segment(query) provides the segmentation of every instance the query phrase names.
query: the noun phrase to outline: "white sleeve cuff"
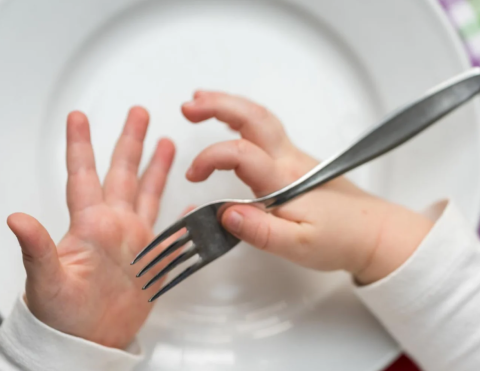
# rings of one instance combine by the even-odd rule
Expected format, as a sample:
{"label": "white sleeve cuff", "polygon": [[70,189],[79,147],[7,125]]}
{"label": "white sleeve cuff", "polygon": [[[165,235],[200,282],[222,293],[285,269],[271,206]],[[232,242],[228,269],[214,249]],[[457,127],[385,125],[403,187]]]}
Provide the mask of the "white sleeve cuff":
{"label": "white sleeve cuff", "polygon": [[480,363],[480,245],[474,230],[451,202],[437,205],[437,214],[441,214],[432,229],[414,253],[402,266],[385,278],[370,285],[356,288],[357,295],[377,317],[406,351],[414,358],[425,371],[433,370],[437,371],[450,370],[463,371],[478,370]]}
{"label": "white sleeve cuff", "polygon": [[27,307],[23,299],[19,298],[9,317],[5,319],[0,329],[0,350],[9,361],[21,369],[30,371],[83,371],[104,370],[127,371],[132,370],[144,357],[136,340],[127,351],[107,347],[76,337],[58,331],[46,325],[33,316]]}

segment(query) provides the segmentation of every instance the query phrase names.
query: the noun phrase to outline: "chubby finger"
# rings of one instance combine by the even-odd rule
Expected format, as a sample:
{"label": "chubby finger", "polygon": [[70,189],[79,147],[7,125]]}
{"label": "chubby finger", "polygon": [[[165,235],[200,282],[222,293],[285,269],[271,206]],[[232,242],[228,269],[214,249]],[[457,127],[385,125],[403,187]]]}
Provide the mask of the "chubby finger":
{"label": "chubby finger", "polygon": [[242,137],[257,145],[271,155],[277,157],[282,155],[293,147],[289,140],[281,123],[276,117],[265,108],[242,97],[227,94],[219,92],[213,92],[197,91],[192,101],[184,104],[182,107],[182,112],[187,119],[193,122],[200,122],[211,118],[215,118],[226,123],[235,131],[239,131]]}
{"label": "chubby finger", "polygon": [[222,216],[222,224],[228,231],[236,236],[240,239],[258,248],[280,256],[297,263],[301,263],[304,256],[304,247],[302,244],[303,237],[305,233],[305,228],[298,223],[277,217],[258,208],[253,206],[241,205],[236,205],[227,209]]}
{"label": "chubby finger", "polygon": [[104,190],[105,200],[107,203],[133,208],[133,206],[137,192],[137,179],[138,169],[143,150],[143,142],[146,134],[149,121],[149,116],[147,111],[141,107],[133,107],[129,112],[123,131],[116,145],[111,162],[111,166],[104,181]]}
{"label": "chubby finger", "polygon": [[90,130],[87,117],[82,112],[74,111],[69,114],[67,120],[67,150],[66,157],[68,177],[67,186],[67,203],[71,214],[80,211],[85,208],[102,202],[103,198],[101,186],[96,170],[94,154],[91,142]]}
{"label": "chubby finger", "polygon": [[9,216],[7,220],[8,225],[17,238],[22,249],[23,261],[27,276],[27,285],[26,289],[27,299],[32,296],[45,300],[49,300],[58,290],[59,283],[62,282],[62,271],[55,245],[49,234],[43,226],[34,218],[28,215],[20,213],[16,213]]}
{"label": "chubby finger", "polygon": [[140,181],[136,203],[136,212],[148,225],[152,226],[156,221],[158,213],[160,201],[174,157],[175,149],[173,142],[168,139],[161,139],[158,143],[154,154]]}
{"label": "chubby finger", "polygon": [[190,181],[197,182],[205,180],[216,170],[234,170],[239,178],[252,189],[257,196],[268,194],[281,188],[287,183],[279,176],[275,161],[265,152],[254,144],[244,139],[223,142],[212,145],[201,152],[194,160],[190,168],[187,172],[187,177]]}

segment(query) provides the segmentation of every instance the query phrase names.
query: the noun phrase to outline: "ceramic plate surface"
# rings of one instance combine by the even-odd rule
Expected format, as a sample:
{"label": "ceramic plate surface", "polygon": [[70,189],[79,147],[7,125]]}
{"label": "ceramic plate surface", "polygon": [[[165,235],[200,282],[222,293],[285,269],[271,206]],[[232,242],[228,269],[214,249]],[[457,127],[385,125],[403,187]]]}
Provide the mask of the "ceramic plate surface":
{"label": "ceramic plate surface", "polygon": [[[146,1],[134,0],[8,0],[0,3],[0,176],[0,220],[16,210],[31,213],[42,221],[57,241],[69,226],[64,193],[66,174],[64,163],[66,114],[75,108],[85,111],[90,117],[98,170],[104,177],[111,153],[129,107],[138,103],[150,109],[152,120],[146,144],[145,164],[159,136],[168,136],[177,143],[178,154],[165,195],[156,231],[171,223],[186,206],[224,198],[250,197],[250,192],[230,173],[219,173],[203,184],[188,184],[183,175],[195,155],[208,144],[237,137],[222,124],[213,121],[195,127],[180,116],[180,104],[189,99],[196,88],[218,89],[247,96],[276,112],[297,145],[318,158],[325,158],[341,149],[390,110],[414,98],[437,83],[466,69],[468,64],[460,44],[436,2],[423,0],[287,0],[283,1],[209,0]],[[141,336],[153,357],[141,370],[315,370],[371,371],[383,369],[398,353],[396,344],[356,298],[346,275],[314,273],[242,245],[160,299]],[[477,220],[480,197],[477,115],[475,103],[470,103],[397,151],[348,175],[367,190],[418,210],[443,196],[454,199],[473,225]],[[0,309],[6,314],[23,286],[24,276],[18,244],[3,222],[0,227],[1,248],[0,275],[2,286]]]}

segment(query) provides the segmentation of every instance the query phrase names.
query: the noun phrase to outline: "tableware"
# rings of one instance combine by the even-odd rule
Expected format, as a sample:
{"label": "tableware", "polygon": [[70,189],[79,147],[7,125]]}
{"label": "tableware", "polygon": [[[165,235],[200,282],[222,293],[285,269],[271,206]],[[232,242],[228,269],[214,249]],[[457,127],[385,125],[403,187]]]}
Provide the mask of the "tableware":
{"label": "tableware", "polygon": [[222,227],[220,220],[222,213],[229,207],[238,204],[256,205],[268,210],[278,207],[358,167],[388,152],[409,140],[446,115],[475,96],[480,90],[480,68],[474,68],[469,71],[453,78],[437,86],[420,98],[389,115],[380,123],[341,152],[318,165],[307,174],[284,188],[262,197],[254,199],[228,199],[216,201],[197,208],[175,222],[155,238],[151,243],[138,253],[131,265],[133,265],[174,234],[184,229],[184,233],[163,250],[136,275],[140,277],[180,249],[186,248],[144,285],[143,290],[147,289],[178,266],[194,257],[198,258],[182,272],[174,277],[149,299],[151,303],[187,278],[226,253],[236,246],[241,241]]}
{"label": "tableware", "polygon": [[[189,184],[183,176],[195,154],[211,143],[236,138],[235,134],[213,122],[194,127],[182,118],[179,108],[197,88],[218,89],[246,96],[268,107],[280,117],[294,143],[320,160],[342,148],[390,110],[418,96],[433,85],[468,68],[468,62],[461,43],[436,2],[424,0],[334,0],[222,0],[151,0],[7,0],[0,3],[0,173],[0,220],[17,211],[28,212],[42,221],[57,241],[69,227],[68,214],[65,203],[65,117],[70,110],[80,109],[90,116],[98,173],[105,175],[121,122],[130,106],[140,103],[150,110],[152,121],[145,145],[146,159],[160,136],[167,135],[177,143],[178,153],[165,194],[156,232],[167,226],[186,206],[228,197],[247,198],[252,194],[231,174],[219,173],[203,184]],[[399,354],[397,345],[355,297],[348,275],[318,273],[296,267],[242,244],[223,258],[221,263],[214,262],[159,301],[140,336],[153,356],[144,369],[159,370],[246,370],[268,370],[315,369],[370,371],[381,369]],[[452,197],[473,226],[477,221],[480,198],[479,160],[476,104],[468,104],[422,135],[388,156],[350,173],[349,177],[367,190],[417,210],[442,197]],[[0,282],[4,282],[0,299],[0,309],[7,314],[22,288],[24,276],[19,245],[5,224],[0,225],[1,251]],[[225,279],[221,284],[211,284],[219,276]]]}

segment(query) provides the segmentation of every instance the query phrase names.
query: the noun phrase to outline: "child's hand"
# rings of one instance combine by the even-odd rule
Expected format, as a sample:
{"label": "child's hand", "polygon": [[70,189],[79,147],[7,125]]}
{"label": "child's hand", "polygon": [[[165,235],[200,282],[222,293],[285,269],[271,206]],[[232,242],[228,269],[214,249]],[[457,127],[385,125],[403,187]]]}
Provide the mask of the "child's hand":
{"label": "child's hand", "polygon": [[[306,267],[321,270],[335,270],[342,269],[352,273],[360,283],[366,284],[384,277],[401,265],[412,253],[433,225],[429,220],[415,213],[367,194],[344,178],[338,178],[273,211],[270,215],[255,207],[245,205],[233,206],[223,214],[222,222],[229,231],[241,239],[261,249],[277,254]],[[195,123],[214,117],[226,123],[234,130],[239,131],[243,139],[215,144],[200,153],[187,173],[187,179],[197,182],[207,179],[214,170],[235,170],[238,177],[248,185],[257,196],[263,196],[284,187],[300,177],[317,165],[317,161],[302,152],[291,143],[278,119],[265,109],[245,99],[215,92],[197,92],[193,100],[181,107],[186,118]]]}
{"label": "child's hand", "polygon": [[130,263],[137,252],[153,238],[152,228],[157,216],[161,194],[174,156],[174,145],[168,140],[160,140],[149,166],[141,178],[136,178],[149,119],[146,110],[137,107],[130,111],[122,134],[115,149],[110,168],[102,188],[96,171],[87,118],[81,112],[70,113],[67,123],[67,166],[68,170],[67,201],[70,213],[71,222],[69,231],[56,247],[46,230],[33,218],[24,214],[14,214],[9,217],[8,224],[17,237],[22,248],[24,263],[27,272],[26,301],[30,310],[39,320],[60,331],[111,347],[124,348],[131,342],[145,320],[152,306],[147,300],[152,295],[141,290],[142,282],[134,276],[138,268],[131,267]]}

